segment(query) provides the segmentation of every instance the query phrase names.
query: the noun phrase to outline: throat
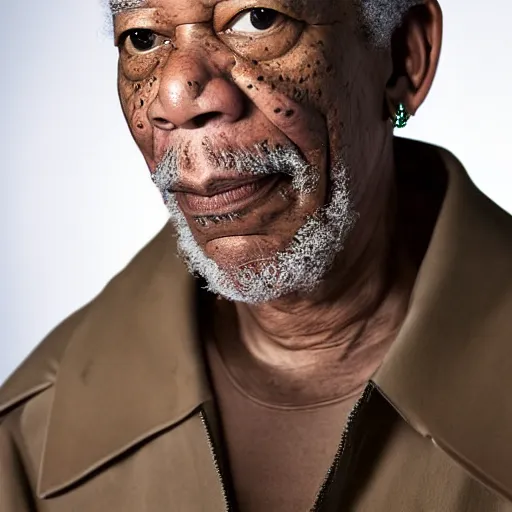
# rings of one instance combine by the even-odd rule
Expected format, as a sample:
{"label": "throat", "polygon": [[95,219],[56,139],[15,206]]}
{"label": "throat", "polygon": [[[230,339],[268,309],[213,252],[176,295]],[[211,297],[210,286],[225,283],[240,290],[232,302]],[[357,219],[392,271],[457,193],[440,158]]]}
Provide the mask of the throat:
{"label": "throat", "polygon": [[347,325],[337,325],[330,315],[325,315],[323,329],[319,329],[319,323],[309,323],[308,329],[300,333],[299,321],[294,326],[280,330],[286,335],[277,336],[266,330],[254,317],[245,305],[239,306],[222,299],[214,302],[214,313],[212,317],[212,326],[205,340],[208,346],[217,353],[227,375],[238,389],[254,400],[270,406],[292,408],[313,408],[347,400],[360,394],[380,364],[394,339],[403,315],[395,308],[393,313],[389,304],[374,313],[371,319],[359,318],[347,319]]}

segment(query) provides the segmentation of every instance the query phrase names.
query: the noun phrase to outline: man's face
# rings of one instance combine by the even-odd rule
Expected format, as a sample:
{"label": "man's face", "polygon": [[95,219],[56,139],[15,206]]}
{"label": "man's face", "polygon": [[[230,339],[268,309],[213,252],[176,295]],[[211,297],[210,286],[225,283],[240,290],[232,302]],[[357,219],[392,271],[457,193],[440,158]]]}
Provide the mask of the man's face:
{"label": "man's face", "polygon": [[357,17],[352,2],[342,0],[151,0],[142,7],[119,12],[115,19],[115,36],[120,48],[119,71],[119,95],[131,131],[165,199],[178,230],[180,248],[191,269],[204,275],[212,290],[234,300],[256,303],[268,301],[296,291],[313,289],[331,267],[353,224],[359,197],[364,194],[378,168],[378,160],[391,132],[383,118],[385,71],[375,53],[369,50],[356,29]]}

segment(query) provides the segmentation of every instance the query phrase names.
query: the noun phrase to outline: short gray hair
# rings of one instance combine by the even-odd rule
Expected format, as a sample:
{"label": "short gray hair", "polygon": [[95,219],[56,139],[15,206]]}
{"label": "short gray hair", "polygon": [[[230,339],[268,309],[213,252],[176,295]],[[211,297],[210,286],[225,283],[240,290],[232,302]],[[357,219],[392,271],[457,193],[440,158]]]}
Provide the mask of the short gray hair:
{"label": "short gray hair", "polygon": [[378,48],[385,48],[390,45],[392,36],[394,32],[401,24],[405,16],[412,7],[424,3],[425,0],[354,0],[359,11],[361,26],[371,45]]}
{"label": "short gray hair", "polygon": [[108,5],[112,14],[113,15],[124,10],[127,10],[139,7],[144,3],[143,0],[108,0]]}

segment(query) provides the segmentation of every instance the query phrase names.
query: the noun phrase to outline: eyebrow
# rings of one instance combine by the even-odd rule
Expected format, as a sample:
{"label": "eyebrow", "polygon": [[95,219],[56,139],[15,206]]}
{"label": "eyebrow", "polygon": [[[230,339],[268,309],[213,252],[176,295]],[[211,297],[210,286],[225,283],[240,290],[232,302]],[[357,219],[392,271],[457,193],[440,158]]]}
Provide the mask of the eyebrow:
{"label": "eyebrow", "polygon": [[109,0],[109,4],[111,12],[114,15],[124,11],[141,7],[146,3],[145,0]]}

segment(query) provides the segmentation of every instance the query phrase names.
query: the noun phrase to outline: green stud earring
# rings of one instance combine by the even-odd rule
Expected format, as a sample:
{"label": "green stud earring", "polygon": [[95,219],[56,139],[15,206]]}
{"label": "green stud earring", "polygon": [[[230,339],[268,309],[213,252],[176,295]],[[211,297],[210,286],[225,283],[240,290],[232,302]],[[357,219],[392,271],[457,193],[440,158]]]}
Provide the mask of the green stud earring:
{"label": "green stud earring", "polygon": [[392,121],[395,128],[405,128],[411,116],[407,111],[403,103],[399,103],[397,110]]}

